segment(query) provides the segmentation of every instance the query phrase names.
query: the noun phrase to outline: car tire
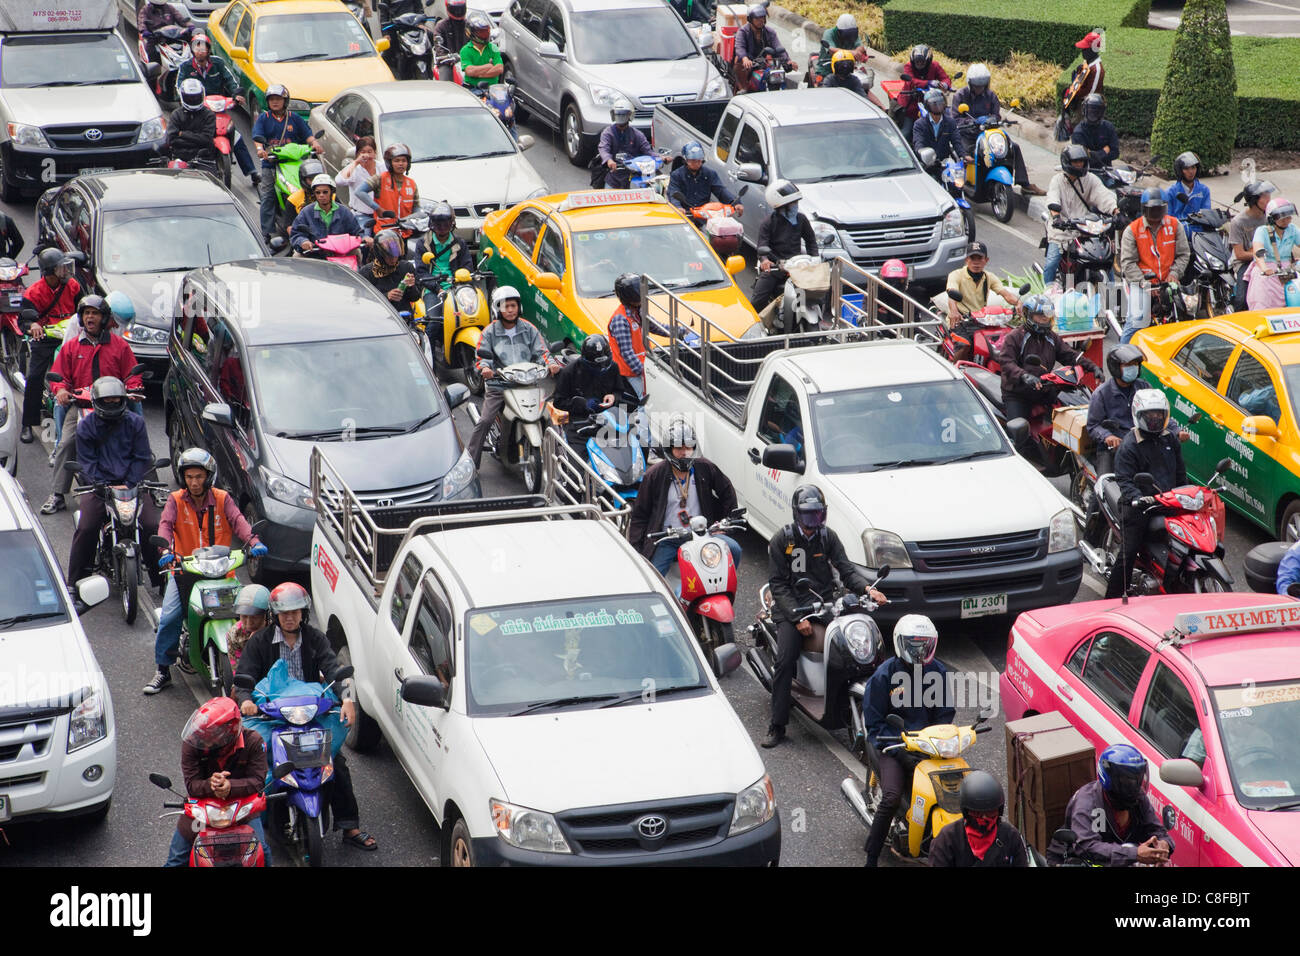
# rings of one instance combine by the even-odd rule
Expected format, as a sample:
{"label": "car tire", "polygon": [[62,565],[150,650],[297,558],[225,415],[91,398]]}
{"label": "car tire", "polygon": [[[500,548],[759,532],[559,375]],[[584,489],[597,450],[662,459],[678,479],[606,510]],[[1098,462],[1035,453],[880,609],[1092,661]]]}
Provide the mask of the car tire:
{"label": "car tire", "polygon": [[[247,554],[247,568],[249,573],[250,581],[271,588],[270,577],[263,558]],[[257,504],[250,501],[242,510],[251,527],[263,519]]]}
{"label": "car tire", "polygon": [[[340,690],[346,693],[350,691],[356,710],[356,717],[347,734],[345,742],[349,748],[358,753],[367,753],[373,751],[378,745],[383,733],[377,722],[364,711],[355,691],[352,677],[342,683]],[[350,649],[345,642],[338,650],[336,656],[339,667],[352,666]]]}
{"label": "car tire", "polygon": [[512,63],[507,59],[503,59],[504,70],[501,79],[502,84],[512,85],[516,92],[514,98],[515,119],[516,124],[527,122],[531,114],[522,104],[518,92],[518,85]]}
{"label": "car tire", "polygon": [[1290,543],[1300,540],[1300,499],[1293,499],[1287,506],[1279,523],[1278,539]]}
{"label": "car tire", "polygon": [[22,198],[21,190],[14,184],[10,180],[5,171],[3,164],[0,164],[0,201],[11,204],[20,202]]}
{"label": "car tire", "polygon": [[449,840],[449,848],[447,864],[453,867],[471,867],[475,866],[472,843],[467,825],[463,818],[457,818],[452,830]]}
{"label": "car tire", "polygon": [[562,112],[561,131],[567,157],[573,166],[585,167],[594,153],[595,144],[592,138],[584,135],[582,131],[582,116],[575,103],[569,101]]}
{"label": "car tire", "polygon": [[167,421],[166,432],[168,438],[169,454],[174,481],[181,487],[185,487],[179,472],[179,457],[185,447],[181,420],[179,411],[174,411]]}

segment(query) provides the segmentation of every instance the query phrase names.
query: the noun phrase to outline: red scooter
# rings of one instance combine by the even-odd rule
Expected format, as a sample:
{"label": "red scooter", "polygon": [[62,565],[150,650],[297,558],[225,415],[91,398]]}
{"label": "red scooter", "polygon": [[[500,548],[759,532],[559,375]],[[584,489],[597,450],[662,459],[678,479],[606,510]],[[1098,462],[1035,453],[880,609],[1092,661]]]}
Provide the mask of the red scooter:
{"label": "red scooter", "polygon": [[20,323],[20,315],[25,288],[22,279],[28,272],[28,267],[10,258],[0,258],[0,359],[11,382],[17,383],[16,373],[25,372],[26,364],[23,358],[23,347],[25,332]]}
{"label": "red scooter", "polygon": [[724,262],[729,256],[738,254],[744,230],[737,217],[740,198],[748,188],[747,184],[738,191],[735,203],[725,203],[713,201],[689,209],[689,215],[692,220],[705,234],[714,250]]}
{"label": "red scooter", "polygon": [[[956,364],[972,361],[979,366],[994,372],[1000,371],[1000,363],[997,358],[1004,340],[1012,331],[1011,323],[1016,310],[998,300],[984,308],[964,313],[965,318],[979,326],[971,333],[945,328],[941,346],[944,356]],[[957,289],[947,290],[949,299],[960,304],[963,300],[962,294]],[[1029,291],[1030,285],[1021,285],[1019,292],[1022,296]]]}
{"label": "red scooter", "polygon": [[[164,809],[174,810],[191,819],[199,832],[191,847],[189,867],[265,867],[265,857],[262,845],[249,822],[265,811],[269,803],[286,799],[290,791],[285,790],[269,795],[264,790],[244,797],[230,800],[186,798],[172,789],[172,781],[163,774],[149,773],[151,783],[182,798],[182,803],[164,802]],[[273,779],[280,779],[295,770],[290,761],[275,768]]]}
{"label": "red scooter", "polygon": [[218,94],[205,96],[204,104],[216,117],[216,135],[213,142],[213,146],[217,154],[217,166],[220,177],[224,185],[229,188],[231,184],[232,172],[232,155],[233,143],[236,132],[232,110],[235,104],[234,98]]}

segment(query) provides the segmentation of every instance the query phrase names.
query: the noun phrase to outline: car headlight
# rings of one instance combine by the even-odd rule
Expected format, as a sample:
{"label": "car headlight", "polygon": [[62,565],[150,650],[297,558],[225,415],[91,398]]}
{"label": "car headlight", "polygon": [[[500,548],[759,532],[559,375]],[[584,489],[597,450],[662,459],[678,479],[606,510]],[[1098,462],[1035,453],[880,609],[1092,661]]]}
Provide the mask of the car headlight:
{"label": "car headlight", "polygon": [[17,146],[48,148],[48,143],[42,131],[39,127],[18,123],[7,123],[8,135],[13,144]]}
{"label": "car headlight", "polygon": [[1077,547],[1076,527],[1074,515],[1068,508],[1056,514],[1052,519],[1049,526],[1049,553],[1054,553],[1071,549]]}
{"label": "car headlight", "polygon": [[912,568],[912,562],[903,541],[897,534],[879,529],[869,529],[863,532],[862,537],[866,558],[865,563],[867,567],[878,569],[887,566],[895,568]]}
{"label": "car headlight", "polygon": [[745,832],[766,822],[774,815],[776,808],[773,785],[770,776],[765,774],[763,778],[737,794],[729,836]]}
{"label": "car headlight", "polygon": [[3,428],[7,424],[9,416],[9,405],[8,398],[4,396],[0,396],[0,428]]}
{"label": "car headlight", "polygon": [[103,693],[94,691],[84,698],[71,712],[67,743],[67,752],[72,753],[106,737],[106,718]]}
{"label": "car headlight", "polygon": [[282,707],[279,714],[289,723],[295,725],[304,725],[310,722],[316,716],[318,709],[317,704],[307,704]]}
{"label": "car headlight", "polygon": [[299,99],[290,99],[288,105],[287,109],[292,112],[309,112],[312,108],[312,104],[307,101]]}
{"label": "car headlight", "polygon": [[461,286],[455,290],[454,296],[457,309],[462,313],[473,315],[478,309],[480,304],[479,293],[476,287],[470,286]]}
{"label": "car headlight", "polygon": [[543,197],[550,194],[548,187],[540,186],[529,193],[524,197],[524,201]]}
{"label": "car headlight", "polygon": [[705,567],[710,569],[717,568],[722,560],[722,548],[715,542],[707,542],[700,551],[700,558]]}
{"label": "car headlight", "polygon": [[813,218],[810,222],[819,247],[825,248],[839,247],[840,243],[838,231],[832,224]]}
{"label": "car headlight", "polygon": [[443,479],[443,498],[451,498],[461,494],[471,487],[475,474],[473,462],[466,450]]}
{"label": "car headlight", "polygon": [[165,344],[169,336],[169,330],[152,328],[141,324],[137,322],[130,325],[122,333],[122,337],[133,344]]}
{"label": "car headlight", "polygon": [[942,239],[959,237],[965,234],[965,221],[960,207],[955,206],[945,214],[943,222]]}
{"label": "car headlight", "polygon": [[489,803],[493,822],[498,837],[513,846],[526,850],[551,853],[573,853],[552,814],[510,804],[500,800],[490,799]]}
{"label": "car headlight", "polygon": [[590,93],[594,103],[599,106],[604,106],[612,109],[617,107],[631,109],[632,105],[629,99],[617,89],[593,84],[590,88]]}
{"label": "car headlight", "polygon": [[726,94],[726,82],[719,76],[715,76],[707,85],[705,91],[705,99],[723,98]]}
{"label": "car headlight", "polygon": [[141,124],[140,130],[137,138],[137,142],[142,143],[160,140],[165,137],[165,123],[162,117],[160,116],[152,119],[148,120]]}
{"label": "car headlight", "polygon": [[855,620],[843,631],[846,643],[853,657],[858,663],[865,664],[873,660],[877,651],[876,643],[870,627],[865,621]]}
{"label": "car headlight", "polygon": [[931,738],[934,747],[940,757],[947,758],[952,758],[957,756],[961,752],[960,739],[957,735],[944,738]]}
{"label": "car headlight", "polygon": [[262,472],[267,489],[273,498],[283,503],[306,509],[315,509],[315,502],[311,495],[310,489],[286,477],[274,474],[263,467]]}

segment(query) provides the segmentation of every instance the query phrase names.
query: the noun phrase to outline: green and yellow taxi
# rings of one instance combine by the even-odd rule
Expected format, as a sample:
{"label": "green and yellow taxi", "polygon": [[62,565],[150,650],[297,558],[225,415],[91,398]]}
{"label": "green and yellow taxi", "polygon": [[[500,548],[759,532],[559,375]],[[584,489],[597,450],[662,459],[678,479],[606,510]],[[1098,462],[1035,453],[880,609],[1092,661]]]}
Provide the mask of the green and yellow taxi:
{"label": "green and yellow taxi", "polygon": [[1300,309],[1233,313],[1208,319],[1154,326],[1138,332],[1133,341],[1146,355],[1142,375],[1167,393],[1174,420],[1184,424],[1197,410],[1203,414],[1189,429],[1192,438],[1182,447],[1190,478],[1203,484],[1211,477],[1216,463],[1226,457],[1232,462],[1219,491],[1227,505],[1279,538],[1300,540],[1300,379]]}
{"label": "green and yellow taxi", "polygon": [[[746,266],[742,257],[732,256],[724,264],[699,231],[676,209],[651,190],[573,191],[535,199],[489,214],[482,227],[480,249],[490,253],[487,265],[500,285],[513,285],[521,291],[525,316],[551,341],[566,340],[577,344],[594,332],[605,333],[609,320],[620,304],[612,291],[616,277],[626,272],[648,275],[687,307],[678,309],[678,321],[699,330],[702,318],[738,339],[760,320],[732,277]],[[652,294],[648,316],[666,323],[668,295]]]}
{"label": "green and yellow taxi", "polygon": [[252,115],[265,109],[265,91],[271,84],[284,84],[292,98],[288,107],[306,118],[310,110],[348,87],[395,79],[380,54],[390,42],[385,38],[376,46],[360,23],[339,0],[236,0],[212,13],[206,22],[214,53],[227,61],[244,92]]}

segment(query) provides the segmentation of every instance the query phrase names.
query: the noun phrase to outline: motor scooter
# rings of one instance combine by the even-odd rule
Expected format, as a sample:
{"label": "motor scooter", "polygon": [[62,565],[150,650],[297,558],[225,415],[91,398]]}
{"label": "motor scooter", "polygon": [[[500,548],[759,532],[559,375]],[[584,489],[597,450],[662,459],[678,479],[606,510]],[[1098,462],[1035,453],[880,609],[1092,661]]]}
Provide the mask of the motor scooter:
{"label": "motor scooter", "polygon": [[1192,213],[1187,220],[1189,224],[1200,227],[1200,231],[1188,231],[1188,237],[1191,249],[1191,259],[1187,283],[1195,288],[1198,302],[1195,314],[1211,317],[1234,312],[1233,302],[1236,279],[1236,264],[1225,232],[1231,217],[1222,208],[1209,208]]}
{"label": "motor scooter", "polygon": [[[920,104],[932,84],[927,81],[908,89],[906,80],[900,78],[881,81],[880,86],[887,96],[887,110],[892,121],[901,131],[907,120],[908,107],[914,103]],[[950,92],[951,86],[936,82],[932,85],[946,94]],[[961,70],[949,76],[952,84],[966,75]]]}
{"label": "motor scooter", "polygon": [[[554,392],[554,381],[547,366],[529,362],[519,362],[498,370],[495,376],[505,383],[505,404],[497,418],[489,427],[484,447],[506,466],[519,466],[528,493],[539,493],[542,483],[542,466],[541,455],[545,399]],[[472,424],[477,425],[482,415],[477,405],[468,404],[468,413]]]}
{"label": "motor scooter", "polygon": [[830,263],[816,256],[798,255],[781,262],[780,267],[787,275],[782,295],[763,310],[760,319],[772,334],[794,334],[817,331],[830,327],[836,322],[828,307],[831,273]]}
{"label": "motor scooter", "polygon": [[[428,335],[435,369],[460,369],[471,392],[480,395],[484,392],[483,378],[477,369],[477,349],[483,330],[491,321],[489,306],[483,285],[493,274],[481,271],[487,257],[486,253],[475,272],[459,268],[452,277],[437,273],[417,277],[424,294],[414,305],[413,318],[416,324],[423,324]],[[434,257],[430,251],[422,257],[426,266],[432,264]]]}
{"label": "motor scooter", "polygon": [[[178,98],[176,87],[176,78],[180,67],[192,58],[189,42],[194,30],[188,27],[172,24],[161,27],[156,33],[140,35],[138,42],[140,64],[155,80],[155,93],[160,102],[176,102]],[[158,59],[156,64],[150,64],[147,55],[147,42],[150,38],[156,40],[155,49]]]}
{"label": "motor scooter", "polygon": [[276,231],[287,237],[292,224],[298,213],[298,209],[291,197],[303,192],[304,186],[301,180],[301,165],[315,153],[312,147],[306,144],[290,143],[275,147],[268,151],[267,156],[274,169],[274,187],[277,205],[277,216]]}
{"label": "motor scooter", "polygon": [[[1082,218],[1066,219],[1059,216],[1060,205],[1053,203],[1043,215],[1045,234],[1042,244],[1045,249],[1048,239],[1048,229],[1051,224],[1070,234],[1062,244],[1062,253],[1056,280],[1046,290],[1056,310],[1059,331],[1082,331],[1114,329],[1118,338],[1122,325],[1119,318],[1107,304],[1103,291],[1114,266],[1115,252],[1114,234],[1118,220],[1112,215],[1091,213]],[[1042,265],[1035,262],[1035,268],[1041,275]]]}
{"label": "motor scooter", "polygon": [[433,78],[433,58],[431,38],[424,24],[434,19],[412,11],[399,16],[382,26],[382,32],[390,35],[391,46],[382,54],[397,80],[425,80]]}
{"label": "motor scooter", "polygon": [[493,111],[512,137],[518,142],[519,137],[516,126],[516,115],[513,84],[505,83],[496,83],[489,86],[476,88],[472,90],[483,102],[486,107]]}
{"label": "motor scooter", "polygon": [[19,366],[26,336],[26,329],[19,324],[25,287],[22,279],[28,272],[28,265],[17,263],[13,258],[0,258],[0,362],[3,366],[5,374],[14,385],[18,386],[18,376],[25,371],[26,365]]}
{"label": "motor scooter", "polygon": [[[260,791],[243,797],[226,800],[214,798],[189,798],[174,790],[170,777],[157,773],[150,773],[148,779],[156,786],[176,795],[182,802],[163,802],[163,809],[177,811],[177,814],[165,813],[160,816],[183,815],[191,819],[198,832],[191,848],[188,866],[201,868],[216,867],[262,867],[266,866],[265,851],[250,823],[272,804],[287,799],[288,790],[268,795],[265,787]],[[295,769],[290,762],[274,768],[273,780],[280,780]]]}
{"label": "motor scooter", "polygon": [[[1013,331],[1014,308],[999,296],[990,295],[984,309],[963,309],[964,298],[959,290],[951,289],[934,297],[932,303],[940,314],[947,315],[949,301],[958,303],[959,311],[964,321],[975,325],[974,332],[944,327],[941,345],[942,354],[951,362],[970,361],[995,373],[1000,370],[999,356],[1004,339]],[[1021,285],[1018,291],[1021,297],[1031,289],[1028,283]]]}
{"label": "motor scooter", "polygon": [[[796,65],[789,60],[782,62],[778,59],[774,49],[767,47],[762,50],[754,61],[747,86],[743,89],[735,89],[736,93],[753,93],[769,91],[777,91],[786,89],[789,75],[796,72]],[[734,88],[735,80],[733,76],[732,80]]]}
{"label": "motor scooter", "polygon": [[462,70],[458,51],[448,51],[440,38],[435,35],[435,66],[437,70],[437,78],[443,81],[452,82],[459,86],[464,86],[464,76]]}
{"label": "motor scooter", "polygon": [[232,112],[235,102],[233,98],[218,94],[212,94],[205,97],[204,102],[206,108],[216,115],[216,135],[212,143],[217,155],[216,160],[217,171],[224,185],[230,189],[232,176],[232,152],[234,139],[237,133]]}
{"label": "motor scooter", "polygon": [[612,408],[603,409],[584,421],[575,421],[570,424],[585,442],[588,464],[620,496],[629,503],[636,497],[646,470],[646,459],[644,447],[648,443],[649,431],[643,408],[646,399],[625,390]]}
{"label": "motor scooter", "polygon": [[1137,169],[1125,163],[1117,161],[1110,166],[1089,168],[1091,172],[1097,175],[1105,187],[1113,192],[1116,198],[1118,219],[1121,227],[1126,226],[1141,215],[1141,195],[1144,190],[1134,184],[1139,179],[1153,171],[1147,168]]}
{"label": "motor scooter", "polygon": [[625,153],[616,153],[615,160],[630,173],[628,189],[650,189],[661,196],[666,196],[669,176],[661,171],[670,156],[669,151],[661,149],[654,154],[650,154],[632,157]]}
{"label": "motor scooter", "polygon": [[360,267],[361,251],[364,241],[362,237],[345,234],[329,235],[313,242],[313,248],[305,253],[299,251],[298,255],[310,258],[320,258],[353,271],[358,271]]}
{"label": "motor scooter", "polygon": [[[994,216],[999,222],[1008,223],[1014,214],[1015,204],[1013,191],[1014,179],[1010,165],[1013,160],[1013,144],[1007,127],[1019,124],[1017,120],[1007,118],[1001,119],[991,116],[980,116],[970,120],[977,132],[973,150],[974,162],[967,164],[965,191],[971,202],[990,202]],[[958,106],[958,114],[969,119],[969,106],[963,103]],[[1018,109],[1019,99],[1013,99],[1009,105]],[[966,134],[964,127],[959,125],[959,133]]]}
{"label": "motor scooter", "polygon": [[687,213],[691,219],[704,234],[714,250],[724,262],[728,257],[739,253],[744,230],[738,218],[737,208],[749,185],[745,184],[737,191],[735,201],[731,203],[712,201],[690,208]]}

